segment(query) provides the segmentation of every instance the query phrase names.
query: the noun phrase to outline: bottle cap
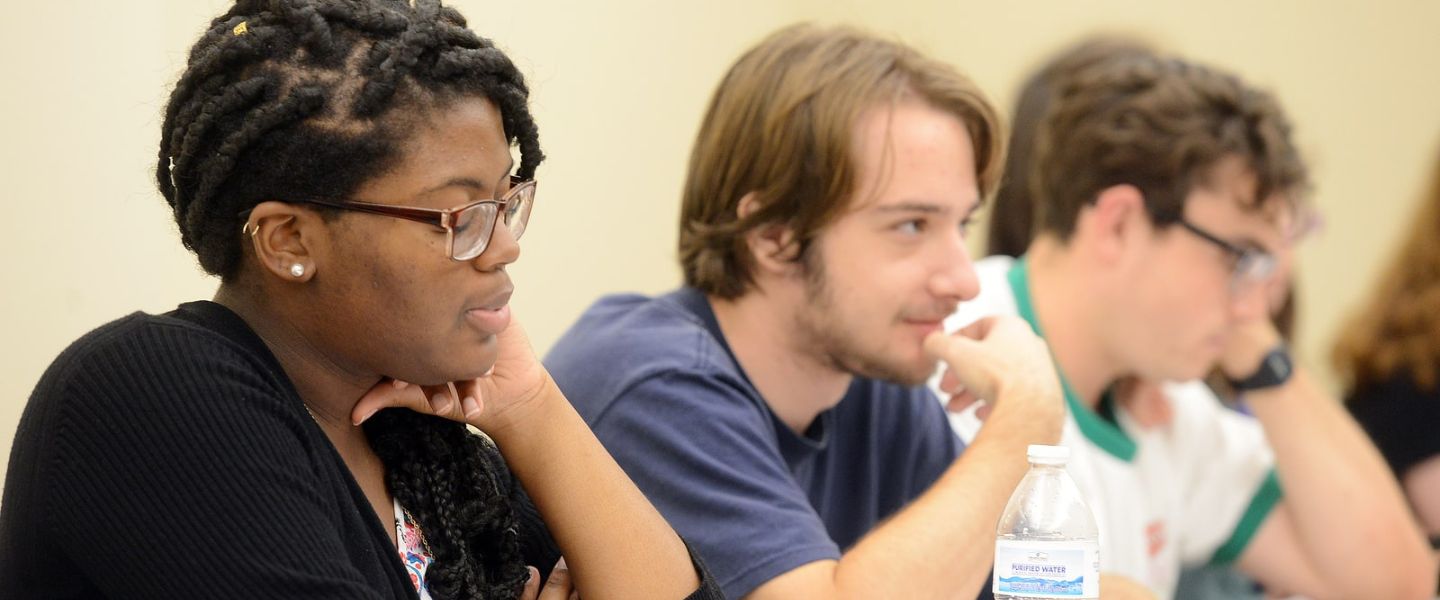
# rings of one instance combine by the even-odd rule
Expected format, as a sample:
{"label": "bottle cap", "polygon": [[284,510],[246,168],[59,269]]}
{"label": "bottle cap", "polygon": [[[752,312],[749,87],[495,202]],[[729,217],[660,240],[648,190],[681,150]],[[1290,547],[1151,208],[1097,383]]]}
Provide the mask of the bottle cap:
{"label": "bottle cap", "polygon": [[1032,444],[1027,447],[1027,457],[1031,463],[1056,464],[1065,464],[1068,460],[1071,453],[1068,447],[1063,446]]}

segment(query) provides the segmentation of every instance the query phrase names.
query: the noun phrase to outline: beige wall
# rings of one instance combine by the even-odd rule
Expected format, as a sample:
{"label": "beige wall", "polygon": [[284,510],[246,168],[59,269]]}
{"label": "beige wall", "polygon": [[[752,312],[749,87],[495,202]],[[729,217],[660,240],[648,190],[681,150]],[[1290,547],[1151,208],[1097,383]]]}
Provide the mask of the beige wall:
{"label": "beige wall", "polygon": [[[963,67],[1006,108],[1026,68],[1079,34],[1097,29],[1137,33],[1169,48],[1232,68],[1277,92],[1297,123],[1299,138],[1315,168],[1318,201],[1329,226],[1301,252],[1302,356],[1317,368],[1340,316],[1359,298],[1421,187],[1423,172],[1440,145],[1440,38],[1430,30],[1440,21],[1440,3],[1397,1],[1360,8],[1354,1],[1172,3],[1039,1],[960,3],[947,0],[874,3],[805,0],[714,3],[629,0],[586,2],[454,0],[476,30],[499,41],[529,75],[548,160],[539,173],[541,201],[517,273],[517,310],[542,352],[598,294],[621,290],[660,291],[675,285],[674,247],[678,191],[691,138],[711,88],[737,52],[773,28],[797,19],[855,22],[895,34]],[[161,109],[193,36],[227,3],[214,0],[35,2],[0,37],[0,208],[0,462],[5,458],[26,397],[57,352],[84,332],[133,310],[164,311],[183,301],[209,296],[214,287],[180,246],[166,208],[150,182]]]}

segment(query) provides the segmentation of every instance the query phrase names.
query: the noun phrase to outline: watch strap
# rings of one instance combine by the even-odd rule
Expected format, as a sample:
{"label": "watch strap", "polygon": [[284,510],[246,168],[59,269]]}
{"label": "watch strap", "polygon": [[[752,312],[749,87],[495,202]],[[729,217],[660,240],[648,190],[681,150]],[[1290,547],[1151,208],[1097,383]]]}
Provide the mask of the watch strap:
{"label": "watch strap", "polygon": [[1230,381],[1231,385],[1238,391],[1250,391],[1279,386],[1288,381],[1294,372],[1293,363],[1287,348],[1283,345],[1279,345],[1267,353],[1262,360],[1255,373],[1243,379]]}

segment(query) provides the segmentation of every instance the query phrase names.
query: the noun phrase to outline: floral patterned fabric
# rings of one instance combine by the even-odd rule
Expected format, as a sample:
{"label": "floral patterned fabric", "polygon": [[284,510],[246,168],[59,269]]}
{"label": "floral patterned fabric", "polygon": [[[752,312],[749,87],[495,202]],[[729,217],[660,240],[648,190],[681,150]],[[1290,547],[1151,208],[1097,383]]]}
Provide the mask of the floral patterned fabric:
{"label": "floral patterned fabric", "polygon": [[399,553],[413,585],[415,586],[421,600],[432,600],[425,582],[425,573],[433,559],[429,552],[418,524],[400,505],[397,500],[393,502]]}

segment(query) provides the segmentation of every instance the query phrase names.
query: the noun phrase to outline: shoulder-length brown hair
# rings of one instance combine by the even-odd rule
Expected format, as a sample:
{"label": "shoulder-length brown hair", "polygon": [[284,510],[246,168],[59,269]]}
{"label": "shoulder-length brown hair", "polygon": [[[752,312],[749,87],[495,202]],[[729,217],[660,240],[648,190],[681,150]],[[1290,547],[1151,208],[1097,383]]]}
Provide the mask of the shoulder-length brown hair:
{"label": "shoulder-length brown hair", "polygon": [[[802,24],[778,30],[742,56],[719,83],[701,125],[690,160],[681,213],[679,251],[685,284],[726,299],[741,297],[753,282],[754,259],[745,241],[746,234],[759,227],[780,223],[794,232],[798,262],[820,230],[848,207],[854,190],[856,166],[851,155],[853,130],[864,110],[893,103],[909,93],[962,121],[972,140],[980,194],[989,194],[998,178],[1003,153],[997,113],[976,85],[950,65],[926,56],[908,46],[847,27],[824,27]],[[756,195],[757,209],[741,219],[737,213],[738,202],[750,192]]]}
{"label": "shoulder-length brown hair", "polygon": [[1440,369],[1440,157],[1438,155],[1428,191],[1412,220],[1408,236],[1394,254],[1369,298],[1341,331],[1332,354],[1333,362],[1351,390],[1381,383],[1399,374],[1408,375],[1424,390],[1435,390]]}

